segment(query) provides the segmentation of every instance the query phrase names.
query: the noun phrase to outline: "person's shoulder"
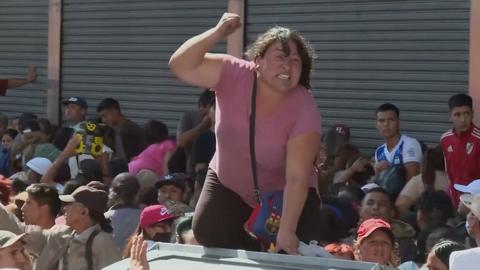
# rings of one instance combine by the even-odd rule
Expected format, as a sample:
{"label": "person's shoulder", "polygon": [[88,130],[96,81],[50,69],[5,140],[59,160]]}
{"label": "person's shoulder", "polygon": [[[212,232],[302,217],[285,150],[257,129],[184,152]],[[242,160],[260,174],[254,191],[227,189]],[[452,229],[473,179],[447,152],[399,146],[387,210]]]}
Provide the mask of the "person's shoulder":
{"label": "person's shoulder", "polygon": [[474,124],[471,132],[471,136],[477,140],[478,141],[480,141],[480,128],[479,128],[476,126]]}
{"label": "person's shoulder", "polygon": [[375,149],[375,153],[382,152],[383,152],[386,146],[386,144],[384,143],[380,145]]}
{"label": "person's shoulder", "polygon": [[70,227],[66,225],[62,224],[58,224],[56,225],[55,225],[49,229],[43,230],[44,233],[48,235],[53,236],[70,235],[73,231],[74,230]]}
{"label": "person's shoulder", "polygon": [[244,76],[249,76],[255,69],[255,64],[254,62],[238,58],[233,56],[227,55],[223,58],[223,61],[221,74],[223,78],[230,78],[230,79],[239,77]]}
{"label": "person's shoulder", "polygon": [[226,64],[238,67],[239,68],[243,68],[252,69],[256,66],[255,65],[252,61],[246,60],[229,55],[224,55],[223,62],[225,64]]}
{"label": "person's shoulder", "polygon": [[401,142],[402,140],[405,144],[412,145],[416,145],[420,146],[420,142],[416,138],[406,135],[402,135],[401,138]]}
{"label": "person's shoulder", "polygon": [[125,119],[125,121],[121,129],[125,132],[135,132],[143,131],[141,127],[136,123],[129,119]]}
{"label": "person's shoulder", "polygon": [[114,241],[113,234],[105,232],[106,231],[101,230],[94,236],[92,244],[95,246],[104,246],[109,248],[113,248],[112,243],[114,243]]}
{"label": "person's shoulder", "polygon": [[175,141],[171,139],[167,139],[161,142],[161,144],[162,146],[170,148],[168,147],[176,147],[176,141]]}
{"label": "person's shoulder", "polygon": [[480,261],[480,247],[475,247],[477,248],[473,248],[457,251],[452,252],[450,256],[450,265],[453,266],[457,266],[453,269],[462,269],[460,268],[465,263],[471,262],[473,261],[470,260],[475,259],[476,262]]}
{"label": "person's shoulder", "polygon": [[449,130],[445,132],[441,135],[440,140],[441,142],[447,140],[450,136],[451,138],[454,134],[452,129],[449,129]]}

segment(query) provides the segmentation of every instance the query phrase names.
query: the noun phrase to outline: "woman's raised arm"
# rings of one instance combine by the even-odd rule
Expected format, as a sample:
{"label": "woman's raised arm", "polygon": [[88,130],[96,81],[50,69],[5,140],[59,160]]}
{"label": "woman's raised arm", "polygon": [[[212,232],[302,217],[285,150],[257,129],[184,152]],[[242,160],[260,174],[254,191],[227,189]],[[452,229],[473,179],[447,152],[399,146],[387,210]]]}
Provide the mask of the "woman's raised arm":
{"label": "woman's raised arm", "polygon": [[186,83],[204,88],[212,88],[218,83],[223,59],[224,55],[208,53],[214,46],[218,42],[238,29],[241,25],[240,18],[237,14],[229,13],[224,13],[222,17],[216,26],[198,35],[191,38],[181,45],[172,55],[169,62],[169,67],[174,75]]}

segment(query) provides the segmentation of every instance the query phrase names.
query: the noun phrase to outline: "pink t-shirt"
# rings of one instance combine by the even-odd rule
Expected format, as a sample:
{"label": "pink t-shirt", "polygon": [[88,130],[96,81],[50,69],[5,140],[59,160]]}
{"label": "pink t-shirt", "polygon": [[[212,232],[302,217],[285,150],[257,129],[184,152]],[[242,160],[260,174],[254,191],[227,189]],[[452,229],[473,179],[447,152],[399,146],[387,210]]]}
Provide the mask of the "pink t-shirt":
{"label": "pink t-shirt", "polygon": [[130,174],[137,174],[140,170],[144,169],[148,169],[153,171],[160,177],[164,176],[164,172],[163,170],[165,158],[166,153],[170,151],[174,151],[176,147],[176,143],[171,140],[166,140],[159,143],[150,145],[142,152],[137,156],[132,159],[128,165]]}
{"label": "pink t-shirt", "polygon": [[[255,206],[249,148],[249,118],[253,80],[254,63],[232,57],[228,57],[223,64],[219,83],[213,88],[216,92],[216,116],[215,126],[217,145],[215,154],[209,166],[217,173],[221,183],[241,196],[244,201],[251,206]],[[255,142],[258,180],[261,192],[271,191],[284,189],[286,182],[285,172],[286,164],[286,146],[288,141],[298,135],[313,132],[321,132],[321,121],[317,106],[310,92],[302,86],[298,86],[290,91],[277,111],[268,117],[256,119]],[[311,186],[316,187],[316,180],[312,170]]]}

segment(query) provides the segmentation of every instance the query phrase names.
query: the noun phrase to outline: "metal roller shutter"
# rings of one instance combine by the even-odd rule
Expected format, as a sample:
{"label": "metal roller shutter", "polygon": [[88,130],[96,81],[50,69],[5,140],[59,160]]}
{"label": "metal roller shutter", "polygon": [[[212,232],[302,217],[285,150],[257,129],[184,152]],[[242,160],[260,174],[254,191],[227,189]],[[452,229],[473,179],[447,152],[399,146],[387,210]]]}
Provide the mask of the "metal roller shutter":
{"label": "metal roller shutter", "polygon": [[17,116],[23,112],[32,112],[36,114],[40,117],[45,117],[46,111],[47,68],[48,54],[48,0],[0,0],[0,7],[0,78],[9,78],[16,77],[25,78],[27,74],[27,64],[35,64],[37,68],[37,80],[34,84],[30,84],[14,90],[9,90],[5,96],[0,98],[0,112],[6,114],[9,118]]}
{"label": "metal roller shutter", "polygon": [[[220,17],[227,9],[227,1],[192,0],[188,1],[168,0],[143,0],[138,1],[124,0],[63,0],[62,69],[62,97],[81,96],[87,99],[90,116],[96,116],[96,106],[102,98],[111,97],[119,100],[123,112],[127,117],[141,124],[150,119],[160,120],[167,124],[171,134],[174,134],[181,113],[188,110],[195,110],[200,90],[184,85],[171,76],[167,63],[174,50],[187,39],[215,25]],[[226,52],[226,42],[214,48],[218,52]]]}
{"label": "metal roller shutter", "polygon": [[318,56],[315,65],[313,85],[314,94],[323,117],[323,125],[325,129],[336,123],[343,123],[351,127],[353,143],[359,146],[364,153],[371,153],[382,141],[375,128],[375,119],[374,112],[377,106],[385,102],[392,102],[400,108],[402,132],[432,145],[438,143],[440,135],[449,128],[447,102],[450,95],[461,92],[466,93],[468,88],[469,0],[410,0],[398,1],[306,0],[291,1],[283,0],[257,0],[247,2],[247,23],[246,27],[247,43],[251,43],[259,33],[272,26],[279,25],[290,27],[299,30],[312,43]]}

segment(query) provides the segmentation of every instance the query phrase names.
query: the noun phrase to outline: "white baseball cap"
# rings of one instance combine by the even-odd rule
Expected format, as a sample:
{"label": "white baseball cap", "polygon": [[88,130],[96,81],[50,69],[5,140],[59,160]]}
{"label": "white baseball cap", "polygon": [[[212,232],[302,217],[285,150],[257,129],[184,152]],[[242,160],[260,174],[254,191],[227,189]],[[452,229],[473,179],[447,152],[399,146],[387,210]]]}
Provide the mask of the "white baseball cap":
{"label": "white baseball cap", "polygon": [[365,185],[361,187],[361,190],[365,193],[367,193],[370,189],[379,188],[380,186],[378,184],[374,183],[369,183],[365,184]]}
{"label": "white baseball cap", "polygon": [[469,208],[474,215],[480,220],[480,194],[474,195],[467,193],[463,194],[460,197],[461,202],[468,208]]}
{"label": "white baseball cap", "polygon": [[459,191],[465,193],[475,194],[479,194],[480,192],[480,179],[477,179],[472,181],[467,185],[454,184],[454,188]]}
{"label": "white baseball cap", "polygon": [[52,165],[52,163],[49,159],[42,157],[36,157],[27,162],[26,166],[35,172],[43,176],[51,165]]}

